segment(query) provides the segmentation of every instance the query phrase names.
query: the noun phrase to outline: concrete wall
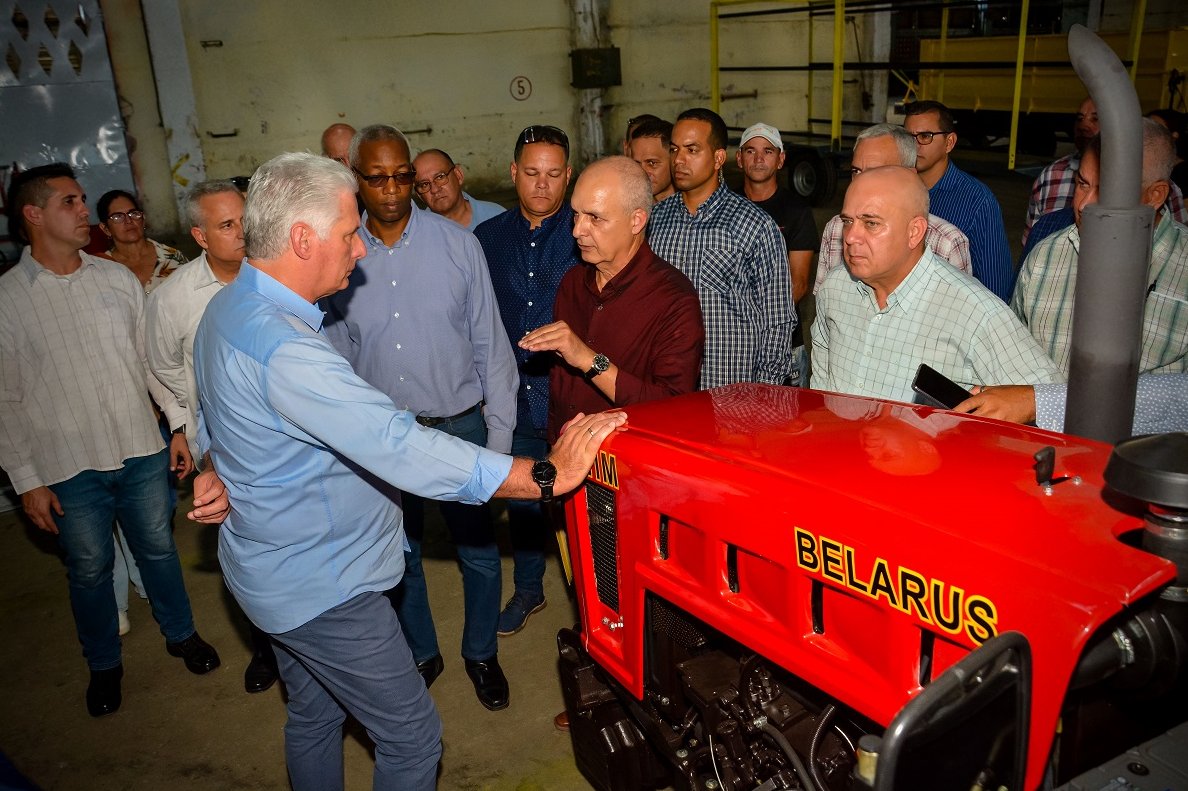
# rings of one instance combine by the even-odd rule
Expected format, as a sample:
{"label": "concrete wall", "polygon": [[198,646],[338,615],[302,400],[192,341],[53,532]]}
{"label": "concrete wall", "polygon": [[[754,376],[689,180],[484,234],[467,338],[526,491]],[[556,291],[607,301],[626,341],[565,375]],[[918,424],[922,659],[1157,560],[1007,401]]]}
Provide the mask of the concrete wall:
{"label": "concrete wall", "polygon": [[[338,4],[300,0],[152,0],[179,4],[208,179],[250,174],[261,163],[282,150],[318,150],[321,129],[338,120],[358,127],[374,122],[391,122],[407,132],[415,149],[439,147],[449,151],[468,170],[470,186],[479,191],[510,187],[508,169],[515,137],[526,124],[550,123],[568,130],[577,145],[577,92],[570,87],[571,11],[567,0],[451,0],[358,1]],[[603,4],[609,42],[621,49],[623,85],[605,91],[604,134],[608,151],[618,150],[627,118],[647,111],[671,119],[683,108],[710,105],[709,4],[702,1],[608,0]],[[129,135],[135,139],[138,182],[156,222],[162,225],[170,215],[172,182],[138,0],[103,0],[117,82],[128,113]],[[721,110],[729,125],[746,126],[759,118],[786,128],[804,128],[809,84],[804,74],[724,73],[721,84],[723,94],[758,92],[757,98],[724,100]],[[804,15],[726,21],[722,24],[722,64],[807,63],[809,27]],[[813,58],[830,59],[833,28],[828,20],[814,24]],[[830,89],[828,72],[814,77],[813,115],[828,117]],[[847,117],[855,117],[857,86],[847,88]],[[847,57],[854,57],[855,27],[847,27]],[[521,101],[516,95],[523,84],[517,77],[531,82],[531,95]]]}

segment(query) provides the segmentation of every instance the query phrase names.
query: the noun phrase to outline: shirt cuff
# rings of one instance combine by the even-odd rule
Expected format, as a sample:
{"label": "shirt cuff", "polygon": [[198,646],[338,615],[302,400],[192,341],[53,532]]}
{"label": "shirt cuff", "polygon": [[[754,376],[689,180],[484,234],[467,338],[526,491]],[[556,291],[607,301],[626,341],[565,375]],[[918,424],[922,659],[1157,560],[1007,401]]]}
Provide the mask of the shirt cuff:
{"label": "shirt cuff", "polygon": [[459,501],[470,504],[479,504],[489,501],[509,476],[513,462],[512,456],[491,451],[484,448],[479,448],[474,470],[470,480],[460,492]]}
{"label": "shirt cuff", "polygon": [[503,454],[510,454],[513,441],[513,432],[504,430],[493,430],[488,425],[486,448],[496,453]]}
{"label": "shirt cuff", "polygon": [[31,465],[24,465],[8,471],[9,478],[16,493],[20,495],[44,485],[41,480],[35,468]]}

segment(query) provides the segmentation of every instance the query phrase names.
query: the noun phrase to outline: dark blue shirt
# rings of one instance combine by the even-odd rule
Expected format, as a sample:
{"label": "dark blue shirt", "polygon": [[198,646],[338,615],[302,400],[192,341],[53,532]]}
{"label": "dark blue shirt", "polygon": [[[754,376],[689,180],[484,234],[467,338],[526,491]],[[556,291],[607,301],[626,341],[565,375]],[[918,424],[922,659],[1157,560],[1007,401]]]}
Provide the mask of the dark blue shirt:
{"label": "dark blue shirt", "polygon": [[1020,266],[1024,262],[1031,251],[1040,241],[1056,232],[1075,223],[1075,215],[1072,206],[1068,206],[1042,215],[1035,221],[1030,231],[1020,259]]}
{"label": "dark blue shirt", "polygon": [[[517,206],[479,225],[474,232],[485,253],[502,320],[515,354],[520,373],[519,396],[519,421],[530,415],[533,430],[546,429],[548,419],[549,368],[559,359],[553,352],[530,353],[518,346],[518,341],[528,332],[553,321],[553,309],[558,287],[564,274],[578,262],[578,250],[573,235],[573,211],[566,202],[557,213],[543,221],[540,227],[533,230]],[[529,427],[517,425],[517,430]]]}
{"label": "dark blue shirt", "polygon": [[1003,300],[1009,302],[1014,283],[1015,275],[1001,212],[997,199],[986,185],[958,168],[954,162],[949,161],[943,175],[929,191],[930,212],[958,227],[968,237],[974,277]]}

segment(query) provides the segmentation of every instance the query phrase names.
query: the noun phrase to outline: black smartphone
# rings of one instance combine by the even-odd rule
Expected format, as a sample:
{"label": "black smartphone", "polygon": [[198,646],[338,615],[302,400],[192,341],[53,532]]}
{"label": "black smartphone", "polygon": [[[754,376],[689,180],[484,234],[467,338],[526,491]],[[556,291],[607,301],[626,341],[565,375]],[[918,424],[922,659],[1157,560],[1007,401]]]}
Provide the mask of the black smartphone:
{"label": "black smartphone", "polygon": [[952,409],[972,395],[969,391],[957,384],[926,364],[920,364],[912,384],[912,389],[921,396],[922,403],[944,409]]}

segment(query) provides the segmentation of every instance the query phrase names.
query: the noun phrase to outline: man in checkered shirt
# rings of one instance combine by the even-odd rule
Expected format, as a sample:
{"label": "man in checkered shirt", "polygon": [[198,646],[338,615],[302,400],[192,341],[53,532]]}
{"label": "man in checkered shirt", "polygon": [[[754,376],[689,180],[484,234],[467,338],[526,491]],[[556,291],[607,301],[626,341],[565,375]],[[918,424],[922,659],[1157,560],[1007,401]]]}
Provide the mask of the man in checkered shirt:
{"label": "man in checkered shirt", "polygon": [[[1145,297],[1140,373],[1172,373],[1188,371],[1188,227],[1173,220],[1164,206],[1176,153],[1170,131],[1152,119],[1143,119],[1142,202],[1156,210],[1147,280],[1149,287]],[[1080,226],[1083,207],[1097,202],[1101,156],[1099,139],[1092,140],[1082,156],[1073,203],[1074,224],[1039,241],[1024,262],[1010,305],[1051,358],[1067,373],[1070,363],[1073,313],[1078,258],[1081,241]]]}
{"label": "man in checkered shirt", "polygon": [[699,384],[701,390],[743,381],[783,384],[793,372],[791,337],[797,323],[783,238],[775,221],[750,201],[728,189],[719,175],[726,158],[727,130],[723,119],[711,110],[696,107],[679,114],[671,140],[673,182],[679,192],[656,205],[648,225],[648,242],[657,256],[671,263],[692,281],[700,298],[706,334],[705,353]]}
{"label": "man in checkered shirt", "polygon": [[[1060,210],[1072,204],[1075,188],[1077,172],[1086,144],[1100,132],[1096,108],[1092,99],[1086,97],[1077,112],[1074,130],[1075,151],[1054,161],[1043,170],[1034,182],[1028,208],[1022,240],[1025,247],[1033,227],[1041,216]],[[1188,223],[1188,216],[1180,189],[1172,181],[1167,198],[1167,208],[1176,221],[1183,224]]]}
{"label": "man in checkered shirt", "polygon": [[845,268],[832,271],[817,296],[817,317],[813,327],[812,388],[903,401],[913,400],[911,384],[919,364],[925,363],[963,386],[991,383],[1032,384],[1062,381],[1061,373],[1003,302],[981,284],[942,261],[923,243],[927,228],[928,192],[915,172],[905,167],[891,166],[867,170],[855,177],[846,193],[842,213]]}
{"label": "man in checkered shirt", "polygon": [[[869,127],[858,134],[852,152],[851,173],[856,176],[865,170],[890,165],[898,165],[914,169],[917,158],[917,141],[902,127],[883,123]],[[972,276],[972,266],[968,237],[956,226],[929,212],[925,243],[936,255],[960,271]],[[842,242],[843,223],[839,214],[828,222],[822,235],[816,277],[813,289],[814,295],[819,291],[830,271],[843,265]]]}

